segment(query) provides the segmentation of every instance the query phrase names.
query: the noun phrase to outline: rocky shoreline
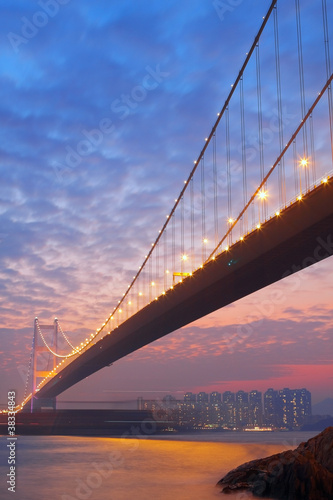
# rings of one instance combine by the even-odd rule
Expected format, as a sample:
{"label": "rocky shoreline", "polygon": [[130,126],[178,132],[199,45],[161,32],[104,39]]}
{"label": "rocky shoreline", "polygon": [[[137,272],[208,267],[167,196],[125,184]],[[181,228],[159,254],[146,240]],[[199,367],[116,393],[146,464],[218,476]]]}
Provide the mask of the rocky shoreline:
{"label": "rocky shoreline", "polygon": [[285,500],[328,500],[333,499],[333,427],[328,427],[318,435],[301,444],[294,450],[290,450],[262,459],[254,460],[244,464],[231,471],[216,484],[222,488],[221,492],[226,494],[239,491],[249,491],[258,497]]}

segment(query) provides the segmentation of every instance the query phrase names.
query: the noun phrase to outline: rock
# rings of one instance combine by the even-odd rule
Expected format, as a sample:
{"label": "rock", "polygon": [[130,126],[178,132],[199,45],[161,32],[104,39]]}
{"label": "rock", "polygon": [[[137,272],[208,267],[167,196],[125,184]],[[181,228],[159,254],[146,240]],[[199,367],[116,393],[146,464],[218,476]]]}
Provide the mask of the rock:
{"label": "rock", "polygon": [[333,427],[329,427],[318,435],[306,442],[300,444],[298,448],[277,454],[269,457],[248,462],[229,472],[217,485],[222,487],[222,493],[229,493],[241,490],[247,490],[259,497],[288,500],[328,500],[333,499]]}
{"label": "rock", "polygon": [[312,453],[316,461],[318,462],[329,471],[333,474],[333,427],[329,427],[318,435],[304,443],[302,443],[298,446],[297,450],[301,453],[309,451]]}

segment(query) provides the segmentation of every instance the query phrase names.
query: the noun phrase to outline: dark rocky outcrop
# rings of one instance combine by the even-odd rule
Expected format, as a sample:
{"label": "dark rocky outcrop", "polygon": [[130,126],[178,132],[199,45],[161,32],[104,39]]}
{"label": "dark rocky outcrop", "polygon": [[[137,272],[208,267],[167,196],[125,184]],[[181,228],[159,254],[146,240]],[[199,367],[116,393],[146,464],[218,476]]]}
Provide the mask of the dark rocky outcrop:
{"label": "dark rocky outcrop", "polygon": [[269,457],[248,462],[231,471],[222,479],[217,484],[222,487],[222,493],[229,493],[241,490],[247,490],[259,497],[288,500],[333,500],[333,427],[329,427],[318,435],[306,442],[300,444],[298,448],[277,454]]}

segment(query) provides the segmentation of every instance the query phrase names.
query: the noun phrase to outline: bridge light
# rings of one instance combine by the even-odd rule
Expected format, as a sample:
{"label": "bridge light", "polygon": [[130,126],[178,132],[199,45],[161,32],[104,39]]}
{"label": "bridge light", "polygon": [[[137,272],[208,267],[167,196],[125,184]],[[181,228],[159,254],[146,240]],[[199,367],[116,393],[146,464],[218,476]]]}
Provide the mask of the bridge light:
{"label": "bridge light", "polygon": [[203,241],[204,244],[207,244],[208,243],[208,239],[206,238],[204,238]]}
{"label": "bridge light", "polygon": [[256,229],[260,229],[261,228],[261,224],[259,222],[256,227],[258,228]]}
{"label": "bridge light", "polygon": [[171,272],[168,270],[166,270],[165,273],[168,274]]}
{"label": "bridge light", "polygon": [[155,282],[151,282],[151,286],[155,286]]}
{"label": "bridge light", "polygon": [[184,261],[188,260],[188,257],[185,253],[182,257],[183,262]]}
{"label": "bridge light", "polygon": [[277,216],[281,215],[280,214],[280,211],[276,211],[275,214]]}
{"label": "bridge light", "polygon": [[308,165],[308,159],[304,158],[303,157],[300,161],[300,166],[303,166],[304,167]]}
{"label": "bridge light", "polygon": [[323,180],[322,178],[322,183],[327,183],[328,182],[328,178],[326,176]]}
{"label": "bridge light", "polygon": [[302,199],[302,195],[299,195],[297,198],[298,201],[301,201]]}
{"label": "bridge light", "polygon": [[267,192],[262,190],[260,190],[257,195],[260,198],[258,199],[265,200],[267,197]]}
{"label": "bridge light", "polygon": [[137,295],[142,296],[143,295],[142,292],[138,292],[140,293]]}
{"label": "bridge light", "polygon": [[240,241],[243,241],[244,239],[244,237],[242,235],[240,238]]}
{"label": "bridge light", "polygon": [[232,224],[234,221],[232,218],[229,218],[228,221],[228,223]]}

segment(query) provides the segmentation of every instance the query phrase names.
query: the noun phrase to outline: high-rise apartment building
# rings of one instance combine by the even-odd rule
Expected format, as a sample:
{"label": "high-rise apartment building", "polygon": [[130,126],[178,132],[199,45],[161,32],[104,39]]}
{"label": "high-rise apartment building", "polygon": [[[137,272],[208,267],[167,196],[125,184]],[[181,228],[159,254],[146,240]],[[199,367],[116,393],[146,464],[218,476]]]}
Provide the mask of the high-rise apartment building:
{"label": "high-rise apartment building", "polygon": [[276,427],[278,424],[279,418],[278,413],[279,415],[279,395],[277,390],[270,388],[264,393],[264,422],[266,425]]}
{"label": "high-rise apartment building", "polygon": [[184,402],[191,402],[195,403],[196,401],[196,394],[194,394],[191,392],[187,392],[184,396]]}
{"label": "high-rise apartment building", "polygon": [[256,390],[254,390],[249,393],[249,412],[248,421],[249,425],[256,427],[261,427],[263,423],[263,414],[262,397],[262,393]]}
{"label": "high-rise apartment building", "polygon": [[222,399],[222,397],[221,393],[217,392],[212,392],[210,395],[210,403],[213,404],[217,404],[221,403]]}
{"label": "high-rise apartment building", "polygon": [[300,389],[292,390],[288,388],[279,391],[279,409],[278,413],[279,417],[278,425],[291,429],[292,428],[297,427],[303,424],[306,417],[311,415],[311,393],[305,389]]}
{"label": "high-rise apartment building", "polygon": [[246,426],[249,422],[249,400],[248,393],[241,390],[236,393],[235,397],[236,409],[236,426],[241,428]]}
{"label": "high-rise apartment building", "polygon": [[208,403],[209,399],[209,397],[207,393],[203,392],[199,392],[196,398],[197,402],[200,403]]}
{"label": "high-rise apartment building", "polygon": [[222,399],[223,403],[234,403],[235,401],[235,395],[234,393],[229,391],[225,391],[223,394]]}

